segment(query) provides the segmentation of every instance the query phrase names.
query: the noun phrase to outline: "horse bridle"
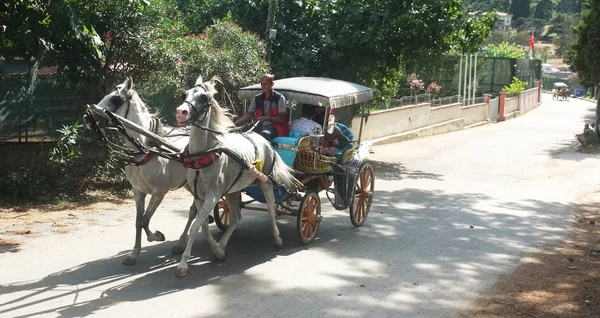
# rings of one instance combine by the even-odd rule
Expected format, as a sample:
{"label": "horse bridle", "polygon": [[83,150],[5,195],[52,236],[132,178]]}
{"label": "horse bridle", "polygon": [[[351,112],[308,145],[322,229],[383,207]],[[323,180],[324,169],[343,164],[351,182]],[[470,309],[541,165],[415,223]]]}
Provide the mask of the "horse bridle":
{"label": "horse bridle", "polygon": [[[133,96],[132,94],[128,94],[124,99],[118,92],[118,86],[116,90],[117,94],[115,96],[111,97],[111,106],[114,105],[119,105],[112,109],[109,106],[109,110],[114,113],[120,108],[121,108],[124,103],[127,102],[127,107],[126,112],[124,118],[127,118],[130,109],[131,101],[131,100]],[[118,100],[118,104],[112,101],[113,100]]]}
{"label": "horse bridle", "polygon": [[[190,108],[191,115],[189,121],[191,125],[203,130],[209,131],[216,134],[223,134],[223,133],[214,129],[196,124],[196,121],[201,120],[199,121],[204,121],[206,117],[211,106],[211,103],[206,95],[204,95],[207,100],[203,104],[201,108],[197,109],[195,105],[192,102],[185,99],[184,98],[183,103],[187,104]],[[198,87],[202,88],[206,94],[207,90],[204,84],[199,84],[194,86],[194,88]],[[202,119],[198,119],[202,116]]]}

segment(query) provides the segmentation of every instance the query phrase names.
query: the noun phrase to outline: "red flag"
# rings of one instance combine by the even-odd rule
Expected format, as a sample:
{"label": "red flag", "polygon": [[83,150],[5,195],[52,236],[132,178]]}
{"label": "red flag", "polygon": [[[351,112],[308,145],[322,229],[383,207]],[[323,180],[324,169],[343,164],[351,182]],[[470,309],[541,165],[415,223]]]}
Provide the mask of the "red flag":
{"label": "red flag", "polygon": [[532,52],[534,49],[534,44],[535,40],[534,33],[532,32],[530,40],[530,45]]}

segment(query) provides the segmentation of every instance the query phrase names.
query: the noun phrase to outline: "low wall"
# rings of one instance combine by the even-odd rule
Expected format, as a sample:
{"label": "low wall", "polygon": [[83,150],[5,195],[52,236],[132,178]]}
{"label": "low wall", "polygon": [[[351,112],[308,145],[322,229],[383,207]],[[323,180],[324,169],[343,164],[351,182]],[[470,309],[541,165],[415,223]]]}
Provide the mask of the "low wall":
{"label": "low wall", "polygon": [[[362,140],[368,140],[375,139],[426,126],[429,117],[430,107],[429,103],[377,111],[370,114],[367,123],[363,126],[362,135]],[[357,137],[358,135],[361,121],[361,117],[357,116],[352,119],[352,130]]]}
{"label": "low wall", "polygon": [[430,112],[429,112],[426,125],[433,125],[451,120],[456,119],[461,117],[461,104],[457,103],[458,104],[453,104],[430,108]]}
{"label": "low wall", "polygon": [[[463,107],[459,103],[436,107],[432,107],[428,102],[423,104],[401,107],[385,110],[377,111],[370,114],[366,123],[363,127],[361,139],[366,140],[372,140],[412,131],[428,127],[438,127],[431,131],[432,134],[445,132],[462,128],[463,126],[485,121],[488,116],[488,104],[480,104]],[[357,116],[352,119],[351,129],[357,137],[360,129],[361,116]],[[435,126],[446,123],[451,126],[451,121],[454,121],[450,130],[444,128]],[[417,132],[415,136],[421,136]]]}
{"label": "low wall", "polygon": [[525,91],[520,94],[519,99],[519,110],[521,115],[525,113],[530,111],[538,106],[538,90],[537,88],[533,88]]}
{"label": "low wall", "polygon": [[481,104],[478,104],[461,107],[461,116],[463,120],[464,125],[467,126],[484,121],[489,118],[488,117],[489,106],[486,102]]}
{"label": "low wall", "polygon": [[504,114],[507,115],[514,112],[519,110],[519,97],[517,96],[513,97],[507,98],[506,97],[505,104]]}

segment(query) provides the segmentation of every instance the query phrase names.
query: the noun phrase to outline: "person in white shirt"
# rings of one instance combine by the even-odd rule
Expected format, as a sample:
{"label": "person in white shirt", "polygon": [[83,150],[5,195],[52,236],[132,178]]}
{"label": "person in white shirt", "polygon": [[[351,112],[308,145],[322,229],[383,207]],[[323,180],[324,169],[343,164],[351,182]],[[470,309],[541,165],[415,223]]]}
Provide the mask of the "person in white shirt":
{"label": "person in white shirt", "polygon": [[312,120],[316,113],[317,107],[314,105],[307,104],[303,104],[302,109],[302,117],[297,119],[293,120],[290,126],[290,130],[293,131],[302,132],[311,135],[323,135],[323,130],[321,125]]}

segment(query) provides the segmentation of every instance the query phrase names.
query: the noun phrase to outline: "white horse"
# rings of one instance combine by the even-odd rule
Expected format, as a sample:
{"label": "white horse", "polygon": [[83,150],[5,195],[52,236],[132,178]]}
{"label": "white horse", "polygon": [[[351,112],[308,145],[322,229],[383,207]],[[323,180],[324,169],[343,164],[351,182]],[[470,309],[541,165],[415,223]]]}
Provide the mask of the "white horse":
{"label": "white horse", "polygon": [[[167,192],[184,187],[189,191],[186,178],[187,170],[181,163],[174,160],[170,160],[150,153],[149,155],[143,154],[134,157],[133,164],[125,166],[125,175],[132,186],[136,204],[136,220],[135,225],[136,229],[135,244],[132,251],[122,262],[126,265],[134,265],[141,251],[141,229],[145,231],[148,241],[165,241],[165,236],[159,231],[151,232],[149,228],[150,220]],[[187,145],[189,138],[187,131],[182,132],[181,129],[170,129],[161,125],[159,120],[149,112],[147,107],[133,88],[133,80],[129,77],[121,84],[117,86],[115,91],[105,96],[97,106],[108,110],[166,138],[168,142],[181,149]],[[192,222],[196,215],[196,209],[193,202],[189,211],[188,222],[178,242],[172,249],[172,254],[178,255],[182,253],[187,241],[187,233]],[[140,143],[147,146],[149,141],[146,136],[133,132],[129,134],[139,139]],[[134,151],[138,151],[131,142],[127,141],[126,147]],[[146,195],[152,195],[146,208],[145,201]]]}
{"label": "white horse", "polygon": [[[275,246],[279,248],[283,245],[275,219],[275,197],[273,184],[265,181],[265,175],[257,172],[254,166],[250,164],[260,160],[262,164],[262,171],[289,189],[301,188],[302,184],[293,176],[293,170],[288,167],[266,139],[253,132],[248,133],[228,132],[235,127],[226,110],[219,106],[214,98],[216,78],[204,83],[200,76],[195,83],[195,87],[186,91],[184,101],[177,109],[177,114],[189,116],[191,127],[189,146],[190,158],[197,158],[196,167],[187,171],[187,179],[194,195],[198,214],[190,230],[186,248],[176,269],[176,277],[183,277],[187,275],[188,269],[187,262],[190,257],[194,238],[201,226],[207,241],[216,259],[223,262],[226,258],[225,248],[237,224],[240,206],[241,190],[257,181],[264,194],[272,226]],[[218,243],[211,235],[206,220],[219,200],[224,195],[231,212],[231,221]]]}

